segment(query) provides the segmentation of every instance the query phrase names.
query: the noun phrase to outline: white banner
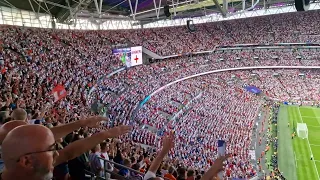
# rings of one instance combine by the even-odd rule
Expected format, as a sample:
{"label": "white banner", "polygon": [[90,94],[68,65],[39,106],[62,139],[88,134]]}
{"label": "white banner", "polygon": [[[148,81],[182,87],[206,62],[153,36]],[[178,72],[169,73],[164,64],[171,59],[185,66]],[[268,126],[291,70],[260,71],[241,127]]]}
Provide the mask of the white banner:
{"label": "white banner", "polygon": [[249,150],[249,155],[252,160],[256,160],[255,150]]}

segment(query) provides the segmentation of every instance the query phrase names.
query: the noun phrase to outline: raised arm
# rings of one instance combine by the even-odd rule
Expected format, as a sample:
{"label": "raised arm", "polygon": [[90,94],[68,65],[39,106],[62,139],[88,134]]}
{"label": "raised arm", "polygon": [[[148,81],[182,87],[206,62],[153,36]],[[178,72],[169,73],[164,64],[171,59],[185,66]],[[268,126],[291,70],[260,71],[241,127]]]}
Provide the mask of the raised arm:
{"label": "raised arm", "polygon": [[118,137],[131,131],[131,127],[129,126],[118,126],[105,131],[101,132],[95,134],[90,137],[79,140],[72,143],[67,146],[67,147],[63,149],[58,151],[59,152],[59,156],[57,158],[55,162],[55,166],[79,156],[84,153],[88,151],[98,144],[105,140],[105,139]]}
{"label": "raised arm", "polygon": [[149,178],[153,178],[157,175],[155,175],[162,162],[164,158],[174,146],[174,135],[172,134],[170,134],[165,137],[164,136],[163,142],[163,146],[161,150],[157,155],[155,159],[153,160],[149,169],[147,173],[144,178],[144,180],[151,179]]}
{"label": "raised arm", "polygon": [[51,128],[50,128],[52,132],[54,135],[55,140],[57,140],[64,137],[70,133],[82,127],[88,127],[93,128],[98,127],[100,122],[102,121],[106,121],[108,119],[104,117],[96,116],[98,117],[91,117],[86,119],[80,120],[62,125]]}
{"label": "raised arm", "polygon": [[208,171],[202,176],[201,180],[211,180],[218,175],[219,172],[223,171],[224,167],[223,169],[223,162],[229,157],[231,156],[229,155],[225,155],[227,156],[222,156],[218,158],[214,161],[214,163]]}

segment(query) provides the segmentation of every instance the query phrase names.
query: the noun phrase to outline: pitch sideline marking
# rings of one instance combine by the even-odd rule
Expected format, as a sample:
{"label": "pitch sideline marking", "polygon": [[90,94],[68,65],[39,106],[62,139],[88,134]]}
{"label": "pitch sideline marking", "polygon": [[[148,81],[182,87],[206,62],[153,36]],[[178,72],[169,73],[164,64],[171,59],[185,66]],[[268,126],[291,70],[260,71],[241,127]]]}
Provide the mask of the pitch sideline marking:
{"label": "pitch sideline marking", "polygon": [[[312,160],[318,163],[320,163],[320,160],[316,160],[314,159]],[[296,161],[304,161],[302,160],[296,159]],[[297,168],[298,168],[298,167],[297,166]]]}
{"label": "pitch sideline marking", "polygon": [[[313,158],[312,162],[313,160],[314,168],[315,168],[318,179],[320,179],[319,176],[319,171],[318,173],[317,167],[315,163],[315,161]],[[309,148],[310,152],[313,156],[313,154],[310,144],[309,140],[307,137],[307,141]],[[303,120],[302,115],[301,117],[300,107],[298,107],[298,111],[300,118],[302,122],[303,123],[304,123]]]}
{"label": "pitch sideline marking", "polygon": [[[316,113],[314,109],[312,109],[313,113],[316,115],[317,115],[317,111]],[[320,125],[319,119],[318,118],[316,119],[319,125]]]}
{"label": "pitch sideline marking", "polygon": [[301,109],[315,109],[320,110],[320,108],[316,107],[312,107],[308,106],[310,107],[303,106],[305,107],[301,107]]}
{"label": "pitch sideline marking", "polygon": [[296,169],[298,169],[297,162],[299,160],[297,160],[295,152],[294,153],[295,163]]}
{"label": "pitch sideline marking", "polygon": [[312,146],[320,146],[320,145],[316,144],[309,144]]}
{"label": "pitch sideline marking", "polygon": [[308,116],[300,116],[303,118],[307,118],[320,119],[320,117]]}
{"label": "pitch sideline marking", "polygon": [[320,128],[320,126],[313,126],[307,125],[307,127],[309,127]]}

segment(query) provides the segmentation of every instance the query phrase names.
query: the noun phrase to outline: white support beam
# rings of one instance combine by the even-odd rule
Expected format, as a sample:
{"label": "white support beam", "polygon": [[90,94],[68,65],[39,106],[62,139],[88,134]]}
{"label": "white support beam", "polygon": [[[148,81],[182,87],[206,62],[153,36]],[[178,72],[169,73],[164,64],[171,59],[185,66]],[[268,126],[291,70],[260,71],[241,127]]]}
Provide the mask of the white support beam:
{"label": "white support beam", "polygon": [[226,17],[226,12],[223,7],[221,7],[218,1],[219,0],[214,0],[212,1],[216,4],[215,5],[217,8],[221,13],[223,17]]}
{"label": "white support beam", "polygon": [[[170,4],[169,7],[177,6],[176,7],[179,5],[182,5],[190,3],[190,2],[194,0],[187,0],[182,2],[176,1],[178,2],[174,4]],[[154,11],[157,7],[156,8],[156,4],[154,0],[155,8],[155,9],[152,9],[136,13],[136,15],[143,14],[145,13]],[[159,13],[161,8],[162,10],[164,7],[159,6]]]}
{"label": "white support beam", "polygon": [[17,9],[16,7],[6,0],[3,0],[6,4],[12,8]]}
{"label": "white support beam", "polygon": [[172,0],[172,7],[174,12],[174,16],[178,15],[177,14],[177,13],[176,9],[179,3],[179,0],[176,0],[176,4],[174,1],[175,0]]}
{"label": "white support beam", "polygon": [[51,5],[63,8],[68,9],[70,8],[68,7],[63,5],[53,2],[47,0],[43,0],[43,2],[44,2]]}
{"label": "white support beam", "polygon": [[[137,11],[138,5],[138,1],[140,0],[136,0],[134,14],[134,18],[135,16],[135,15]],[[135,18],[134,19],[135,21]]]}
{"label": "white support beam", "polygon": [[224,12],[228,12],[228,0],[223,0],[223,9],[226,11]]}
{"label": "white support beam", "polygon": [[[74,27],[76,27],[78,20],[77,14],[75,14],[74,19],[74,24],[73,22]],[[87,22],[88,22],[88,21],[87,20]]]}
{"label": "white support beam", "polygon": [[38,6],[38,11],[36,12],[32,3],[31,0],[28,0],[29,3],[33,11],[36,15],[37,20],[38,18],[39,24],[41,24],[42,25],[40,20],[39,17],[39,12],[40,6]]}
{"label": "white support beam", "polygon": [[159,17],[160,13],[160,9],[162,0],[159,0],[159,4],[158,9],[157,20]]}
{"label": "white support beam", "polygon": [[132,5],[131,0],[128,0],[129,5],[131,14],[131,16],[133,16],[134,21],[135,19],[135,13],[134,13]]}
{"label": "white support beam", "polygon": [[65,0],[65,2],[66,2],[69,9],[69,12],[72,19],[75,19],[74,16],[72,9],[70,5],[70,4],[69,0]]}
{"label": "white support beam", "polygon": [[99,9],[99,14],[103,13],[102,12],[102,8],[103,0],[100,0]]}
{"label": "white support beam", "polygon": [[246,10],[245,9],[245,0],[242,0],[242,11]]}
{"label": "white support beam", "polygon": [[131,14],[131,15],[133,18],[133,20],[137,20],[135,18],[138,6],[138,1],[140,0],[135,0],[135,5],[134,10],[132,6],[131,0],[128,0],[130,8]]}
{"label": "white support beam", "polygon": [[[38,6],[37,13],[36,11],[37,16],[39,16],[40,8],[40,6]],[[41,5],[41,1],[39,4]],[[40,17],[38,17],[38,18],[39,18]]]}
{"label": "white support beam", "polygon": [[159,19],[160,12],[161,6],[161,4],[162,0],[159,0],[159,4],[157,8],[157,5],[156,0],[153,0],[156,13],[157,19]]}
{"label": "white support beam", "polygon": [[36,13],[32,3],[31,4],[31,0],[28,0],[29,3],[34,13]]}
{"label": "white support beam", "polygon": [[3,4],[1,5],[7,6],[9,5],[4,2],[0,1],[0,5]]}
{"label": "white support beam", "polygon": [[155,12],[156,10],[156,16],[158,13],[157,5],[155,0],[153,0],[155,10],[154,8]]}
{"label": "white support beam", "polygon": [[99,15],[101,15],[101,13],[99,13],[100,10],[97,0],[94,0],[94,5],[95,3],[96,10]]}
{"label": "white support beam", "polygon": [[105,11],[109,11],[115,8],[116,7],[117,7],[127,1],[128,0],[123,0],[123,1],[110,8],[107,10]]}
{"label": "white support beam", "polygon": [[51,14],[50,12],[43,7],[42,7],[40,3],[39,3],[35,0],[32,1],[34,2],[42,9],[46,12],[46,13]]}
{"label": "white support beam", "polygon": [[[71,19],[69,18],[70,21],[72,18],[74,23],[72,24],[75,26],[76,26],[78,18],[77,13],[79,10],[79,5],[80,7],[83,3],[84,5],[85,0],[80,0],[78,4],[74,7],[71,7],[69,2],[68,4],[68,1],[70,0],[66,0],[68,6],[67,8],[69,11],[70,16],[69,14],[70,17],[71,15]],[[64,16],[67,14],[65,13],[63,16]],[[92,2],[91,0],[90,2]]]}
{"label": "white support beam", "polygon": [[[76,14],[80,9],[79,8],[80,6],[85,4],[85,2],[84,4],[85,0],[80,0],[80,2],[76,5],[77,6],[73,8],[73,13]],[[90,2],[91,4],[92,0]],[[90,1],[86,1],[88,2]]]}
{"label": "white support beam", "polygon": [[49,9],[47,4],[48,3],[44,2],[46,9],[50,12],[50,16],[52,16],[51,12],[49,11],[55,6],[53,6]]}
{"label": "white support beam", "polygon": [[[74,2],[80,4],[84,4],[82,5],[88,6],[90,4],[83,2],[81,2],[81,0],[80,1],[76,0],[71,0]],[[90,3],[91,3],[91,2],[90,1]]]}

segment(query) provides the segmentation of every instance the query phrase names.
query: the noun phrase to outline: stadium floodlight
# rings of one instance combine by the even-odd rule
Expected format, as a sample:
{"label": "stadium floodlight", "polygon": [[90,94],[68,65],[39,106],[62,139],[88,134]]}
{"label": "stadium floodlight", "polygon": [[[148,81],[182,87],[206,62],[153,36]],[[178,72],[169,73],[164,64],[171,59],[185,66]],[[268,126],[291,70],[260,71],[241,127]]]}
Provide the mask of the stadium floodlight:
{"label": "stadium floodlight", "polygon": [[308,138],[308,129],[306,124],[304,123],[297,123],[297,131],[298,137],[302,138],[303,139]]}

